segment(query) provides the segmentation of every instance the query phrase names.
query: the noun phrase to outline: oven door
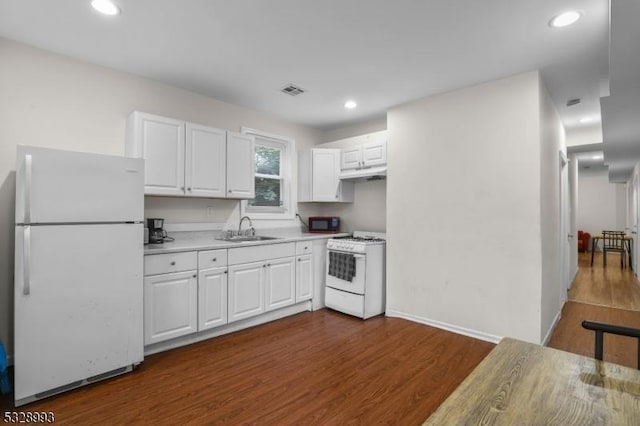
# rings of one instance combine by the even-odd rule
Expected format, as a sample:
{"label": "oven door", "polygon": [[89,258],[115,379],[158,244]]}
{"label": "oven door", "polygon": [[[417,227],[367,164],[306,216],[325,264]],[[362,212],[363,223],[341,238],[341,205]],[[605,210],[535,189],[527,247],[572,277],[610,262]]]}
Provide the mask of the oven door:
{"label": "oven door", "polygon": [[[326,274],[326,286],[332,288],[357,294],[364,295],[365,287],[366,255],[362,254],[356,254],[329,249],[327,257]],[[342,253],[353,256],[355,259],[355,274],[352,279],[352,281],[345,280],[329,274],[330,266],[331,252]]]}

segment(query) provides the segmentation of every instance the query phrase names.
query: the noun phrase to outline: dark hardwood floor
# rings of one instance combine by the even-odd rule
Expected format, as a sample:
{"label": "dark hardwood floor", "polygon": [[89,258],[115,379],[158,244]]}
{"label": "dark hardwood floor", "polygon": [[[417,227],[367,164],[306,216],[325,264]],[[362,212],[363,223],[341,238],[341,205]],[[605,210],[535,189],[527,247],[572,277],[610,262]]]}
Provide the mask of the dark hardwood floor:
{"label": "dark hardwood floor", "polygon": [[53,411],[58,423],[77,424],[288,424],[396,424],[409,425],[422,423],[492,349],[492,344],[396,318],[376,317],[365,321],[328,310],[321,310],[295,316],[186,347],[147,357],[141,367],[133,373],[21,407],[20,411]]}
{"label": "dark hardwood floor", "polygon": [[[305,313],[189,346],[146,357],[145,361],[135,372],[22,407],[14,411],[52,411],[58,424],[265,424],[269,425],[308,424],[338,425],[349,424],[421,424],[493,348],[492,344],[396,318],[376,317],[365,321],[328,310]],[[598,305],[568,301],[548,346],[591,357],[594,344],[593,332],[582,329],[580,322],[586,319],[640,328],[640,311],[597,306],[618,296],[610,294],[621,288],[625,291],[637,283],[631,273],[612,270],[584,269],[574,284],[580,290],[573,293],[594,302]],[[605,336],[605,360],[636,368],[636,340],[616,336]],[[0,408],[13,411],[13,396],[0,396]]]}

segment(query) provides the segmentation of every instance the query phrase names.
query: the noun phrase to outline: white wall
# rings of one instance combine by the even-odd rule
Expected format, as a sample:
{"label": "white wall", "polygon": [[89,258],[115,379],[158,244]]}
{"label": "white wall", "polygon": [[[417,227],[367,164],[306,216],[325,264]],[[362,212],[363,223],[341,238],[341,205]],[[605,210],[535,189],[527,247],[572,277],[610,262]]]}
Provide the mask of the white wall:
{"label": "white wall", "polygon": [[[538,71],[524,74],[412,102],[392,109],[387,115],[389,134],[387,195],[387,314],[408,318],[490,340],[510,336],[537,343],[541,342],[541,283],[542,279],[541,226],[541,195],[548,191],[541,188],[540,79]],[[554,210],[544,214],[559,215]]]}
{"label": "white wall", "polygon": [[591,234],[599,233],[603,230],[624,230],[626,226],[626,218],[627,214],[625,184],[609,182],[608,171],[604,170],[593,172],[580,170],[578,176],[578,197],[577,220],[577,228]]}
{"label": "white wall", "polygon": [[601,123],[598,122],[592,125],[574,127],[566,132],[566,146],[576,146],[603,143],[602,128]]}
{"label": "white wall", "polygon": [[[289,123],[272,115],[229,104],[129,74],[86,63],[0,38],[0,142],[0,337],[12,353],[14,208],[16,144],[25,144],[123,156],[126,116],[135,109],[236,131],[245,126],[293,138],[298,149],[310,147],[322,140],[322,132]],[[166,217],[168,221],[195,222],[222,222],[239,220],[238,202],[222,200],[199,200],[147,197],[147,215]],[[207,216],[207,206],[214,206],[214,216]],[[311,213],[313,207],[302,207]]]}
{"label": "white wall", "polygon": [[375,132],[381,131],[387,129],[387,118],[386,115],[378,119],[371,120],[354,124],[341,128],[325,131],[323,135],[323,142],[331,142]]}

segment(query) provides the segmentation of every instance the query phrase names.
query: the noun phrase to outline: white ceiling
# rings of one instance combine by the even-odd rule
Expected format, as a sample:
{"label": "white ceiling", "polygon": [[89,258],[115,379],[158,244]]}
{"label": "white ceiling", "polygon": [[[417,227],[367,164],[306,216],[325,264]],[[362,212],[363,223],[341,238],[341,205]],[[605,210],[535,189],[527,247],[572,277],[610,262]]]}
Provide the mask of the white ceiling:
{"label": "white ceiling", "polygon": [[[235,104],[270,112],[296,123],[327,130],[383,116],[392,106],[434,94],[539,68],[568,132],[580,125],[579,118],[592,115],[600,125],[600,97],[609,95],[609,0],[280,0],[115,0],[123,11],[117,18],[98,15],[87,0],[0,0],[0,36],[105,66],[134,73]],[[568,9],[579,9],[584,15],[574,26],[554,30],[547,25],[552,16]],[[291,82],[308,91],[294,98],[278,91]],[[347,98],[358,101],[355,111],[342,108]],[[571,98],[582,98],[582,104],[567,108],[565,104]],[[632,3],[638,0],[611,0]]]}

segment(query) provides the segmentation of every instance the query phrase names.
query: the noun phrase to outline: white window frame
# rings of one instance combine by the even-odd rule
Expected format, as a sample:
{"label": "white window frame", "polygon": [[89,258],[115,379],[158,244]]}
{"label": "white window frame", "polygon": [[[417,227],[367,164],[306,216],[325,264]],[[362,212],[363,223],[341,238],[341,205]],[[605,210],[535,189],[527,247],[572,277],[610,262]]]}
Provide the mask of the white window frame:
{"label": "white window frame", "polygon": [[[282,153],[280,167],[280,177],[282,180],[282,190],[281,194],[283,203],[282,208],[276,211],[267,207],[255,207],[248,205],[247,200],[243,200],[240,206],[241,210],[241,214],[249,216],[253,219],[278,220],[291,219],[295,219],[295,203],[292,178],[293,160],[295,152],[295,142],[293,139],[270,133],[246,127],[241,127],[241,133],[255,136],[255,146],[267,146],[282,149]],[[258,177],[277,178],[270,175],[262,175],[254,173],[254,176]]]}

